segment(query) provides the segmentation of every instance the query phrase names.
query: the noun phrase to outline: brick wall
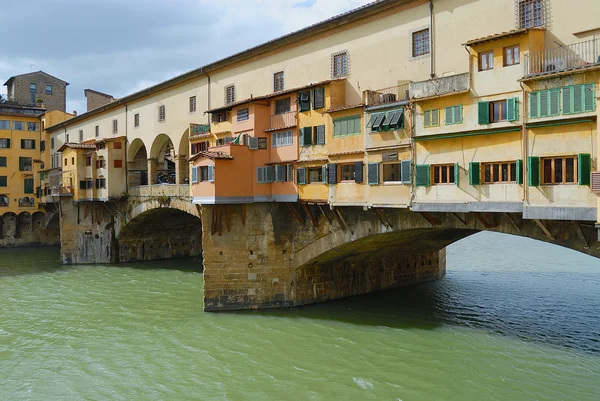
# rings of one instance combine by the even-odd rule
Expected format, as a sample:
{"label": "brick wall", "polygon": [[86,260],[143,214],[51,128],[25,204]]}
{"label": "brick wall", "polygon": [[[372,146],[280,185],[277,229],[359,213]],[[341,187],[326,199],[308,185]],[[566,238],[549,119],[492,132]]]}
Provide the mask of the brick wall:
{"label": "brick wall", "polygon": [[[14,101],[22,105],[31,105],[30,84],[35,83],[37,87],[34,101],[40,98],[43,100],[45,108],[50,111],[57,110],[66,111],[66,83],[60,80],[42,72],[37,72],[21,76],[17,76],[11,81],[14,88]],[[46,85],[52,85],[52,95],[46,94]],[[9,86],[8,90],[9,96],[12,90]]]}

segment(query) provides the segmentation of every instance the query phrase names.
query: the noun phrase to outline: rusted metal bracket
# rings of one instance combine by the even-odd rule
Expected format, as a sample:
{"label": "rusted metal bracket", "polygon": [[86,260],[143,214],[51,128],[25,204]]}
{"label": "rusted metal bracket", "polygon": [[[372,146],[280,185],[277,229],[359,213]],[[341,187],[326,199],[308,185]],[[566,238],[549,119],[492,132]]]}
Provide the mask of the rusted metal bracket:
{"label": "rusted metal bracket", "polygon": [[476,212],[474,213],[473,213],[476,217],[484,226],[487,229],[491,228],[492,226],[490,223],[481,213]]}
{"label": "rusted metal bracket", "polygon": [[288,208],[289,208],[292,213],[300,223],[303,223],[304,221],[301,215],[300,214],[291,203],[287,203]]}
{"label": "rusted metal bracket", "polygon": [[516,220],[508,213],[503,213],[503,214],[515,229],[518,232],[522,231]]}
{"label": "rusted metal bracket", "polygon": [[460,222],[462,226],[467,227],[467,222],[460,217],[457,213],[452,213],[453,216]]}
{"label": "rusted metal bracket", "polygon": [[440,226],[441,224],[441,222],[434,217],[431,213],[427,212],[420,212],[421,216],[427,220],[431,225],[436,226]]}
{"label": "rusted metal bracket", "polygon": [[301,203],[301,205],[304,210],[307,214],[315,227],[318,227],[318,221],[305,203]]}
{"label": "rusted metal bracket", "polygon": [[379,220],[387,229],[391,229],[392,227],[391,223],[386,219],[382,212],[382,211],[377,208],[373,208],[373,209],[377,216]]}
{"label": "rusted metal bracket", "polygon": [[333,209],[334,216],[335,216],[344,232],[349,231],[350,231],[351,235],[355,233],[351,230],[349,228],[343,217],[339,211],[338,209]]}
{"label": "rusted metal bracket", "polygon": [[540,219],[534,219],[534,221],[538,227],[542,230],[545,236],[549,239],[553,241],[555,241],[555,237],[551,234],[549,230]]}
{"label": "rusted metal bracket", "polygon": [[587,250],[588,249],[590,248],[589,244],[583,232],[579,223],[580,222],[574,221],[572,221],[574,226],[575,230],[583,244],[583,248]]}
{"label": "rusted metal bracket", "polygon": [[318,207],[321,212],[325,217],[328,221],[331,226],[333,223],[332,219],[329,217],[321,205],[319,203]]}

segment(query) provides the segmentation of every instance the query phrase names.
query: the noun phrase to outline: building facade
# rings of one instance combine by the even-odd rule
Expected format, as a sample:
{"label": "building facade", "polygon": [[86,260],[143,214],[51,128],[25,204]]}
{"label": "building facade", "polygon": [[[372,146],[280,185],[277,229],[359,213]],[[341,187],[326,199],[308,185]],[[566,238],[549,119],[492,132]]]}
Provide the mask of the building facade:
{"label": "building facade", "polygon": [[66,87],[70,84],[66,82],[42,71],[38,71],[10,77],[4,84],[7,88],[7,97],[9,102],[15,103],[20,105],[35,106],[40,106],[50,111],[56,110],[66,112]]}

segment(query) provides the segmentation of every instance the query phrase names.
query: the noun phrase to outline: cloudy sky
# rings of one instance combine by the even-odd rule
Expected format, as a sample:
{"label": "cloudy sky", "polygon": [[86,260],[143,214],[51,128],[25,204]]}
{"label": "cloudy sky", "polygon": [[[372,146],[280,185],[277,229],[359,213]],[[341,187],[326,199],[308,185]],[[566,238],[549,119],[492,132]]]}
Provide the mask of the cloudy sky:
{"label": "cloudy sky", "polygon": [[[0,28],[3,56],[0,60],[0,78],[3,83],[11,76],[33,71],[42,70],[70,83],[67,89],[67,111],[85,112],[86,104],[83,89],[90,88],[121,97],[200,66],[367,3],[373,0],[97,0],[0,0],[0,15],[4,16]],[[1,87],[0,93],[6,93],[6,87]]]}

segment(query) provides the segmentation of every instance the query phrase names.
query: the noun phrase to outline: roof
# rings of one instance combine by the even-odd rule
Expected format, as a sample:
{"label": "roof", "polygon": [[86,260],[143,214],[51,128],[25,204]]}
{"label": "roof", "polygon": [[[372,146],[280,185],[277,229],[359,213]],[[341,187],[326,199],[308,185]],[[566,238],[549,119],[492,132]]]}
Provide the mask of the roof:
{"label": "roof", "polygon": [[104,138],[96,141],[95,143],[104,143],[111,142],[119,140],[123,140],[126,139],[126,136],[118,136],[120,137],[116,137]]}
{"label": "roof", "polygon": [[333,107],[325,111],[327,112],[324,113],[332,113],[346,110],[364,107],[364,103],[359,103],[361,104],[346,105]]}
{"label": "roof", "polygon": [[76,149],[96,149],[96,145],[95,144],[83,143],[65,143],[59,148],[57,152],[61,152],[65,149],[67,148]]}
{"label": "roof", "polygon": [[38,117],[48,111],[44,108],[33,106],[25,106],[12,103],[0,103],[0,114],[9,115],[28,115],[34,117]]}
{"label": "roof", "polygon": [[38,74],[40,73],[46,75],[62,82],[66,84],[67,85],[69,85],[69,83],[63,80],[45,72],[41,70],[37,71],[13,76],[8,79],[4,84],[4,86],[8,85],[9,82],[15,78],[20,77],[22,77],[30,75]]}
{"label": "roof", "polygon": [[534,28],[529,28],[517,29],[508,31],[479,38],[470,40],[463,44],[463,46],[469,46],[499,39],[513,36],[517,36],[526,33],[530,31],[543,31],[546,29],[542,27],[536,27]]}
{"label": "roof", "polygon": [[199,158],[203,157],[211,159],[233,159],[233,156],[224,152],[204,151],[196,154],[190,157],[188,160],[191,161],[195,160]]}
{"label": "roof", "polygon": [[369,18],[379,13],[384,12],[397,6],[417,1],[418,0],[378,0],[338,15],[291,33],[269,41],[230,56],[205,65],[124,97],[108,104],[79,115],[69,120],[55,125],[46,130],[51,131],[68,126],[90,117],[121,106],[160,90],[185,82],[191,79],[228,66],[238,62],[247,60],[277,49],[289,44],[295,43],[307,38],[361,19]]}
{"label": "roof", "polygon": [[328,156],[338,156],[347,155],[364,153],[364,150],[351,150],[350,151],[346,151],[330,153],[329,152]]}
{"label": "roof", "polygon": [[297,159],[293,159],[289,160],[273,161],[266,162],[265,165],[285,164],[288,164],[297,162]]}
{"label": "roof", "polygon": [[330,79],[317,82],[277,92],[270,93],[265,95],[262,95],[257,97],[253,97],[242,100],[226,105],[211,109],[206,111],[206,113],[210,113],[223,110],[229,109],[233,107],[254,101],[262,100],[266,100],[272,98],[282,96],[291,93],[314,87],[328,84],[335,81],[343,81],[347,78],[338,78],[336,79]]}

